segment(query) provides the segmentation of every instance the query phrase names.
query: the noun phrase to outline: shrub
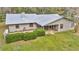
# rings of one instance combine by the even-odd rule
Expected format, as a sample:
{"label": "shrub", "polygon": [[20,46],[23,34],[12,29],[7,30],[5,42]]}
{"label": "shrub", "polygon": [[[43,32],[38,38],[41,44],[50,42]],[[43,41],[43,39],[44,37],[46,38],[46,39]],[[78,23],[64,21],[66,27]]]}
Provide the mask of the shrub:
{"label": "shrub", "polygon": [[45,35],[45,31],[42,29],[36,29],[35,31],[31,32],[27,33],[29,32],[25,33],[21,33],[9,34],[6,36],[6,42],[8,43],[17,41],[21,40],[25,40],[25,41],[29,40],[34,39],[40,36],[44,36]]}
{"label": "shrub", "polygon": [[17,33],[15,34],[8,34],[6,37],[6,42],[8,43],[18,41],[23,39],[24,34],[22,33]]}
{"label": "shrub", "polygon": [[39,28],[34,31],[37,36],[37,37],[42,36],[46,35],[45,34],[45,30],[41,29],[43,28]]}
{"label": "shrub", "polygon": [[26,33],[24,34],[24,38],[25,42],[27,40],[35,39],[36,38],[36,34],[33,32],[29,32],[31,33]]}

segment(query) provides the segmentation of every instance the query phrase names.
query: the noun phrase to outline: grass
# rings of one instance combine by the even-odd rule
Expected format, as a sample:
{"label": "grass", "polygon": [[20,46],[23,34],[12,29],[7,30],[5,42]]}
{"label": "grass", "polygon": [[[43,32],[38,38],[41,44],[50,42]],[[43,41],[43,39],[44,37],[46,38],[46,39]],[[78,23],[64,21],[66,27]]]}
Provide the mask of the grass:
{"label": "grass", "polygon": [[5,27],[4,23],[0,23],[0,51],[2,46],[3,46],[4,42],[3,37],[3,33],[5,29]]}
{"label": "grass", "polygon": [[5,26],[4,23],[0,23],[0,40],[4,39],[3,38],[3,34]]}
{"label": "grass", "polygon": [[73,31],[66,31],[68,32],[63,32],[57,33],[54,35],[48,35],[40,37],[36,38],[38,39],[27,41],[20,41],[8,44],[5,44],[2,48],[2,50],[6,50],[11,51],[12,50],[17,51],[15,50],[22,51],[67,51],[71,50],[69,51],[74,50],[76,51],[79,50],[79,36],[75,36],[73,33]]}
{"label": "grass", "polygon": [[[72,51],[74,50],[75,51],[79,51],[79,36],[74,35],[74,32],[72,31],[68,31],[64,32],[57,33],[54,35],[48,35],[40,37],[38,37],[38,38],[34,40],[24,41],[19,41],[7,44],[2,45],[0,49],[0,50],[7,51],[70,51],[68,50]],[[2,30],[0,34],[0,38],[2,41]]]}

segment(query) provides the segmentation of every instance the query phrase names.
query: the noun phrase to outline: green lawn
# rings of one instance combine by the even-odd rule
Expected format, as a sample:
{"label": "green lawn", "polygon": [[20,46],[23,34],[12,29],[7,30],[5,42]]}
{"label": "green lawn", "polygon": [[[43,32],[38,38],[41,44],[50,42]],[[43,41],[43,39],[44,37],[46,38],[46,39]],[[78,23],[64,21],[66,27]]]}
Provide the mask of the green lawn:
{"label": "green lawn", "polygon": [[19,50],[26,51],[24,50],[31,51],[35,51],[33,50],[38,51],[58,51],[62,50],[60,51],[65,50],[65,51],[70,50],[70,51],[73,50],[79,50],[79,36],[75,36],[73,33],[73,31],[66,31],[68,32],[63,32],[57,33],[54,35],[48,35],[41,37],[36,38],[38,39],[27,41],[20,41],[8,44],[2,45],[4,46],[0,48],[3,50],[15,50],[13,51],[17,50],[21,51]]}

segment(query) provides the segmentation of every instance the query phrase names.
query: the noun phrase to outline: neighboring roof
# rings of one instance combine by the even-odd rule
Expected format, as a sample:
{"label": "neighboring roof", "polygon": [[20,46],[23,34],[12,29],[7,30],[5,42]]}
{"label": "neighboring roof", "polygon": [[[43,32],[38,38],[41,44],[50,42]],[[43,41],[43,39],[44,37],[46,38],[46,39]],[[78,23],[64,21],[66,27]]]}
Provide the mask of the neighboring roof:
{"label": "neighboring roof", "polygon": [[16,24],[29,23],[34,23],[34,22],[39,24],[39,25],[43,26],[49,23],[60,19],[64,17],[57,14],[6,14],[6,22],[7,26],[9,24]]}

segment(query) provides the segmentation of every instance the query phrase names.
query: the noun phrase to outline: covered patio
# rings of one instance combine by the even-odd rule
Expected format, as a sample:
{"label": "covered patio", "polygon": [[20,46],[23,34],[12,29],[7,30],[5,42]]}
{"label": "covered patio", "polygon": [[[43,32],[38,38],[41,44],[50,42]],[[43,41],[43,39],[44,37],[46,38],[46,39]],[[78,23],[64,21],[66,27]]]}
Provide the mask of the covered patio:
{"label": "covered patio", "polygon": [[46,34],[53,34],[57,32],[58,30],[58,24],[55,25],[53,25],[45,26],[42,28],[46,30]]}
{"label": "covered patio", "polygon": [[42,27],[46,30],[50,30],[49,31],[51,30],[54,31],[58,31],[58,24],[54,25],[51,25]]}

